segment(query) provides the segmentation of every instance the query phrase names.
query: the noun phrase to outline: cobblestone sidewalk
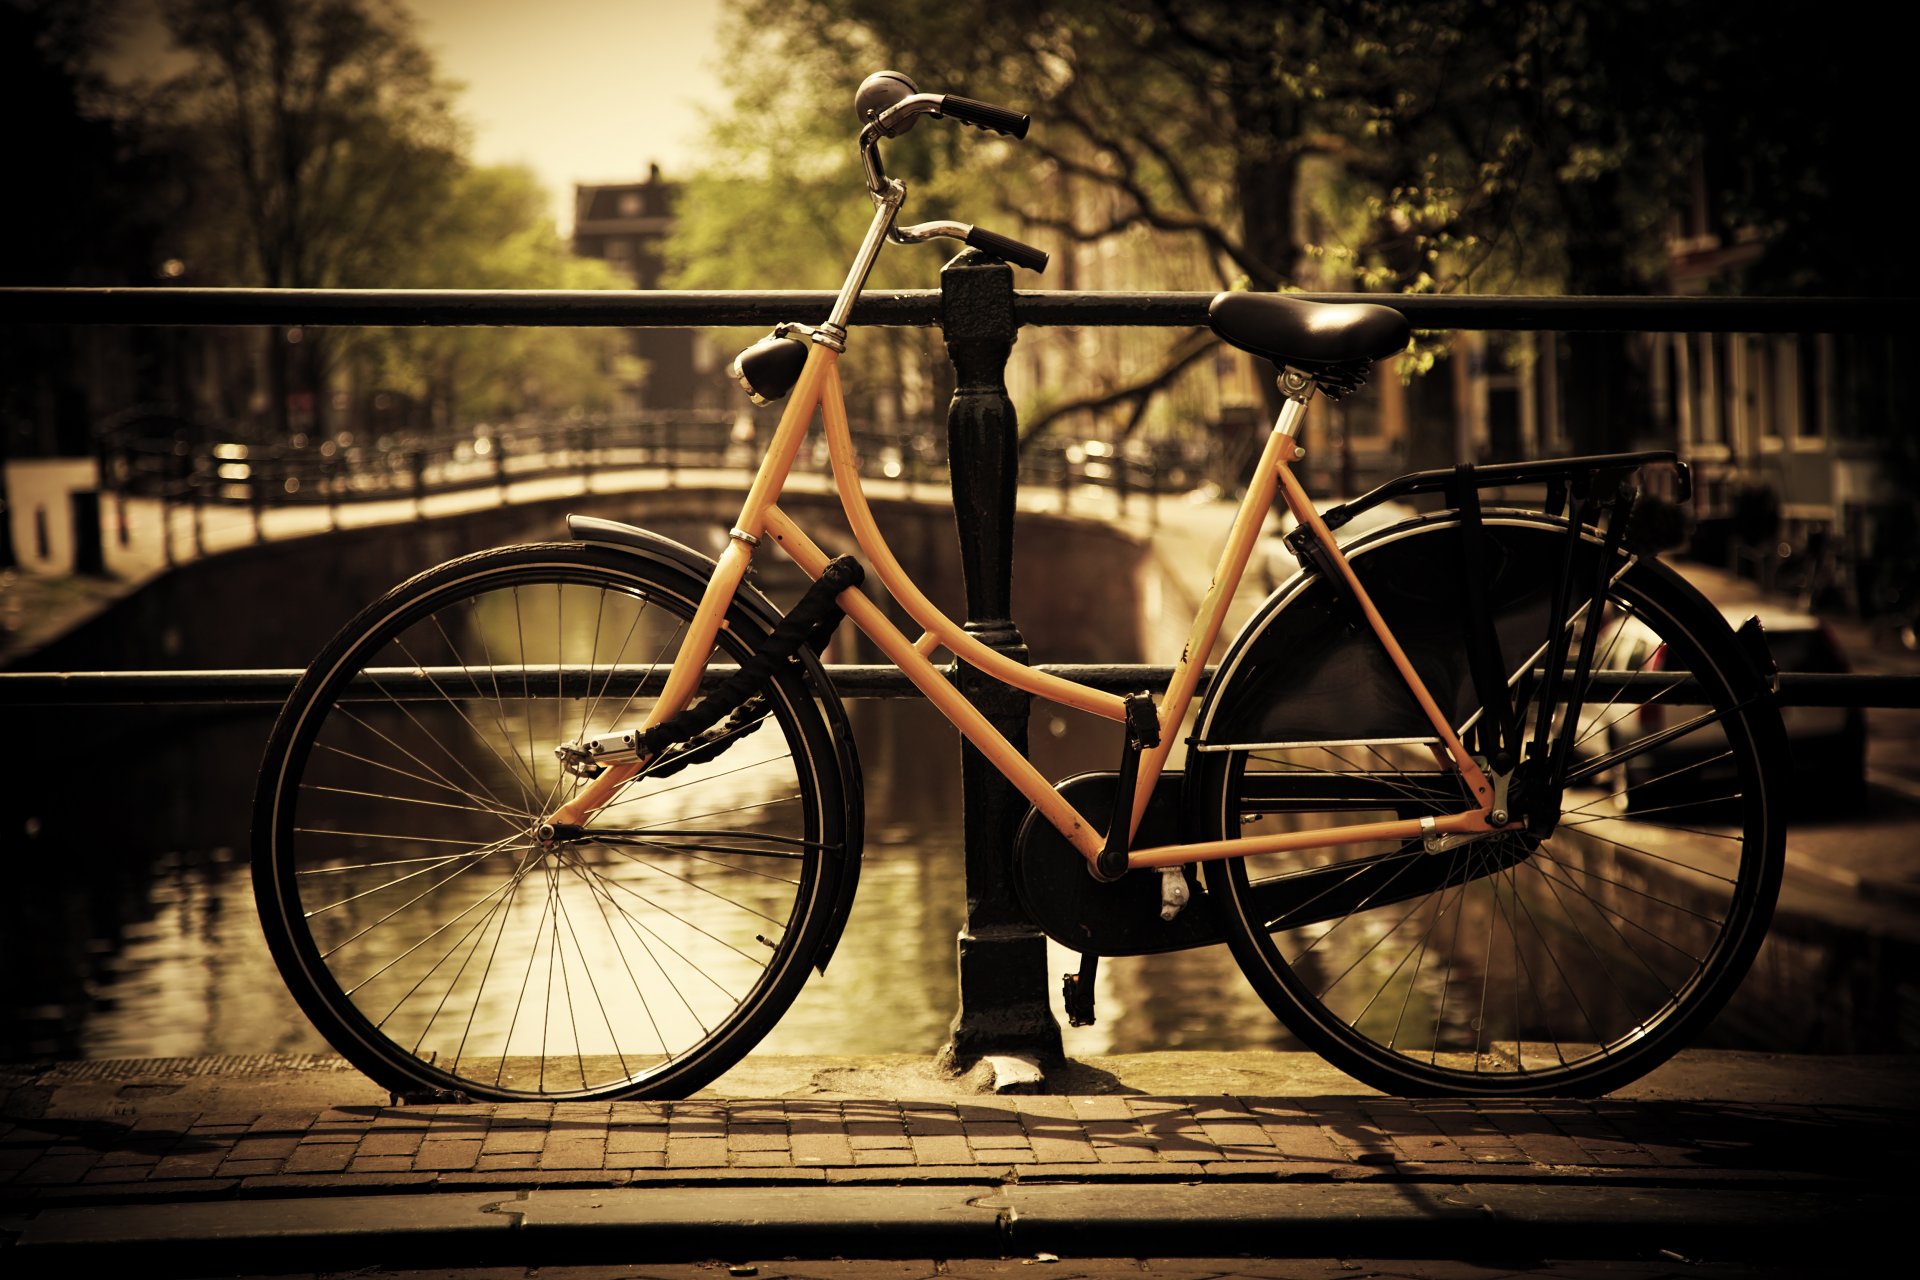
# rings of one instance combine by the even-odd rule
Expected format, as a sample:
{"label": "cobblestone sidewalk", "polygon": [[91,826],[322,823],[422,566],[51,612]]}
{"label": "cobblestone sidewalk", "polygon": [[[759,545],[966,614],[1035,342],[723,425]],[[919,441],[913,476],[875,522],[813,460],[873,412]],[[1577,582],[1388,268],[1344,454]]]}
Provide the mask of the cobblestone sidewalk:
{"label": "cobblestone sidewalk", "polygon": [[1642,1178],[1869,1177],[1902,1165],[1916,1128],[1912,1114],[1869,1107],[1651,1101],[1543,1102],[1408,1101],[1386,1098],[1247,1099],[1096,1096],[993,1098],[975,1101],[723,1100],[657,1103],[336,1107],[318,1112],[207,1113],[77,1118],[0,1117],[0,1201],[149,1198],[345,1191],[465,1189],[506,1184],[590,1186],[641,1183],[931,1183],[939,1181]]}

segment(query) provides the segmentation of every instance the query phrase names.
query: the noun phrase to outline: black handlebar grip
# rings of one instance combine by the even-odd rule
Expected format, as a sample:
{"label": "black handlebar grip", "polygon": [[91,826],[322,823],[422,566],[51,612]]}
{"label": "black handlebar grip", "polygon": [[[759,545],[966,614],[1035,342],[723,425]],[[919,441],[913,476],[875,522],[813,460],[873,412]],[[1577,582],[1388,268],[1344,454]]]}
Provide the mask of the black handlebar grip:
{"label": "black handlebar grip", "polygon": [[1030,121],[1028,115],[991,104],[955,95],[945,95],[941,110],[943,114],[968,124],[992,130],[1018,139],[1026,136]]}
{"label": "black handlebar grip", "polygon": [[1045,272],[1049,262],[1049,255],[1043,251],[1018,241],[975,226],[966,237],[966,244],[1013,264],[1038,272]]}

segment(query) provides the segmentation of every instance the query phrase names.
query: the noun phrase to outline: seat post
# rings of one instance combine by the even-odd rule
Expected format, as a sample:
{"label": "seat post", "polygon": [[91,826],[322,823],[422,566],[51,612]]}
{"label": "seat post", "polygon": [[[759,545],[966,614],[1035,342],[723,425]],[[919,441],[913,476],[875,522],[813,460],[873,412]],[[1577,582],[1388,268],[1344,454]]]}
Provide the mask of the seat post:
{"label": "seat post", "polygon": [[1317,389],[1317,382],[1312,376],[1294,368],[1284,368],[1275,382],[1285,399],[1274,426],[1275,433],[1295,440],[1303,423],[1307,407]]}

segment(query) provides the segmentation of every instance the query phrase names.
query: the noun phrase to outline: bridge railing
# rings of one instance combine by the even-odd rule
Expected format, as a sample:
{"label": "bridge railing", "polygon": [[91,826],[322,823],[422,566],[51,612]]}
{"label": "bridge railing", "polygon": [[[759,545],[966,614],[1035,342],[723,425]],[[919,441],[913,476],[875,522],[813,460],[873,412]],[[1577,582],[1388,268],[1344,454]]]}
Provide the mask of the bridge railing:
{"label": "bridge railing", "polygon": [[[941,290],[871,293],[853,313],[854,325],[940,326],[957,376],[945,433],[970,631],[995,648],[1024,661],[1027,651],[1010,613],[1012,523],[1020,466],[1014,410],[1003,377],[1021,326],[1202,326],[1211,293],[1014,292],[1010,267],[970,249],[943,269]],[[0,289],[0,323],[55,324],[381,326],[503,325],[685,328],[824,321],[833,297],[825,292],[681,293],[144,289]],[[1045,941],[1012,894],[1007,861],[1025,802],[971,747],[962,744],[962,773],[968,907],[959,938],[961,1004],[948,1049],[961,1061],[992,1052],[1057,1057],[1062,1043],[1048,1004]],[[1770,333],[1886,333],[1913,329],[1920,307],[1904,299],[1590,298],[1399,296],[1388,299],[1420,329]],[[291,672],[0,674],[0,704],[278,698],[292,683]],[[1920,706],[1920,677],[1792,676],[1783,688],[1791,700],[1810,705]],[[1029,698],[956,665],[955,682],[1014,744],[1024,750]],[[451,478],[473,459],[456,457],[389,464],[387,484],[418,494],[428,473]],[[887,696],[907,690],[890,669],[835,668],[832,676],[848,693]],[[1081,679],[1131,689],[1165,678],[1164,668],[1068,669]],[[500,483],[515,450],[493,459],[494,474],[469,476],[475,484]],[[1377,295],[1306,295],[1324,300],[1382,301]],[[541,455],[570,453],[565,441],[542,444]],[[325,493],[333,482],[323,468],[312,480]],[[310,476],[285,471],[279,485],[295,478],[307,490]],[[1125,467],[1106,475],[1132,479]]]}
{"label": "bridge railing", "polygon": [[[723,410],[653,410],[644,414],[518,425],[482,426],[462,436],[355,438],[268,444],[117,434],[100,442],[101,486],[119,498],[152,499],[169,508],[217,505],[264,511],[285,507],[331,507],[392,499],[416,499],[570,475],[590,484],[596,475],[641,468],[671,476],[684,469],[752,474],[771,428]],[[1019,482],[1026,488],[1058,492],[1063,510],[1071,507],[1074,491],[1092,489],[1117,494],[1159,496],[1192,474],[1184,459],[1118,449],[1103,442],[1046,438],[1022,452]],[[947,466],[945,440],[932,422],[888,430],[854,426],[852,435],[863,475],[919,485],[943,481]],[[793,466],[797,473],[827,474],[830,468],[825,454],[804,450]]]}

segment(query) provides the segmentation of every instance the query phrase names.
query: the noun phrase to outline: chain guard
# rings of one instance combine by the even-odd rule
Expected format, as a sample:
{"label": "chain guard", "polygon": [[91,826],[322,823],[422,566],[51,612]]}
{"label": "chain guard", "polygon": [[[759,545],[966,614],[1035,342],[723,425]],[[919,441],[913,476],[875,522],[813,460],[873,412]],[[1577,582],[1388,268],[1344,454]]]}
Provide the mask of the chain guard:
{"label": "chain guard", "polygon": [[[1186,870],[1192,898],[1172,921],[1161,920],[1161,875],[1156,869],[1135,870],[1105,884],[1092,876],[1086,859],[1038,812],[1030,810],[1017,832],[1013,860],[1015,888],[1029,917],[1054,940],[1075,951],[1106,956],[1155,954],[1223,942],[1204,890],[1191,868]],[[1181,840],[1180,802],[1183,774],[1169,771],[1161,776],[1132,847],[1144,849]],[[1071,777],[1058,786],[1062,794],[1098,831],[1107,829],[1119,778],[1116,772],[1092,772]]]}

